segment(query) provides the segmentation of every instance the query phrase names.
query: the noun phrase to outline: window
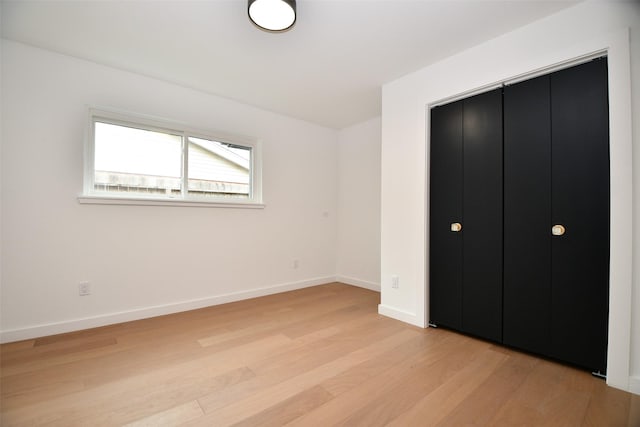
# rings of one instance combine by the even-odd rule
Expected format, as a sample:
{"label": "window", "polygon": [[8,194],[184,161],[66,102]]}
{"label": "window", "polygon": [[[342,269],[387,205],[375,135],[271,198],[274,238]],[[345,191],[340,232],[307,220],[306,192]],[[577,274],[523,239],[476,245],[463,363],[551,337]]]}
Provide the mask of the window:
{"label": "window", "polygon": [[162,121],[91,109],[89,131],[86,154],[84,195],[79,198],[84,203],[187,204],[212,204],[261,207],[259,165],[259,147],[257,143],[241,137],[219,137],[190,130],[182,126]]}

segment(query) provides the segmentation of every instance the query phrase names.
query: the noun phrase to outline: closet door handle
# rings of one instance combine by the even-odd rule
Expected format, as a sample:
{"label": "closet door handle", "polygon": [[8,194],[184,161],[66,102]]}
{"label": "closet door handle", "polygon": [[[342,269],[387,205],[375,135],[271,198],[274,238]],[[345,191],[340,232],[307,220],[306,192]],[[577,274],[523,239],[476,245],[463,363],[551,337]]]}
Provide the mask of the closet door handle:
{"label": "closet door handle", "polygon": [[557,224],[552,227],[552,235],[557,236],[561,236],[565,234],[566,230],[564,226],[560,224]]}
{"label": "closet door handle", "polygon": [[451,223],[450,227],[450,231],[455,232],[460,232],[462,229],[462,224],[457,222],[453,223]]}

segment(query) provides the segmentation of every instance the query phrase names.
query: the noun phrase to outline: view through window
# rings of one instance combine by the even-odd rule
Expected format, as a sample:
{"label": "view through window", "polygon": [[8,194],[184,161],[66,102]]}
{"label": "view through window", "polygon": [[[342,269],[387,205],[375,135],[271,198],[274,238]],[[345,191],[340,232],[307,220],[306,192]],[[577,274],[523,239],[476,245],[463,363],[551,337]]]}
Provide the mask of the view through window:
{"label": "view through window", "polygon": [[186,131],[163,129],[139,123],[129,123],[92,116],[93,133],[92,144],[93,154],[92,181],[89,192],[93,195],[105,194],[126,197],[138,196],[158,198],[195,200],[202,199],[251,199],[253,195],[253,163],[254,147],[249,144],[237,144],[192,134]]}

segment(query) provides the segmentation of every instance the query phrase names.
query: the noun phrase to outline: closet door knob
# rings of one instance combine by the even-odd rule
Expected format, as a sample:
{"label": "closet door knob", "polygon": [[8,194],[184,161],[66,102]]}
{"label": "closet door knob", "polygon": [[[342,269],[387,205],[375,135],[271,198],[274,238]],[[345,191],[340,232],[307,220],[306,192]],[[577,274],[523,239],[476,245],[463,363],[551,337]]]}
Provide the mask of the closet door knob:
{"label": "closet door knob", "polygon": [[561,236],[565,234],[566,230],[564,226],[560,224],[559,224],[552,226],[552,235],[557,236]]}
{"label": "closet door knob", "polygon": [[461,223],[455,222],[456,223],[451,223],[450,228],[451,231],[454,232],[459,232],[462,230],[462,226]]}

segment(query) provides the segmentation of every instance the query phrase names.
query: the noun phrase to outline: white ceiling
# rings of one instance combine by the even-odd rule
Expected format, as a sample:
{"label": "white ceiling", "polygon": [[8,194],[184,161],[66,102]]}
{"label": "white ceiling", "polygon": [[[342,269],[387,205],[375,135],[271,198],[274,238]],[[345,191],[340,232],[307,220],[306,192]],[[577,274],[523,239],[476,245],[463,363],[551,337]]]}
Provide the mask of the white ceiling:
{"label": "white ceiling", "polygon": [[149,0],[127,1],[23,1],[2,1],[2,37],[158,78],[329,127],[340,129],[381,114],[381,85],[451,55],[574,5],[578,1],[524,0],[489,1],[477,0],[298,0],[297,24],[291,31],[280,34],[261,32],[247,19],[246,0],[154,1]]}

